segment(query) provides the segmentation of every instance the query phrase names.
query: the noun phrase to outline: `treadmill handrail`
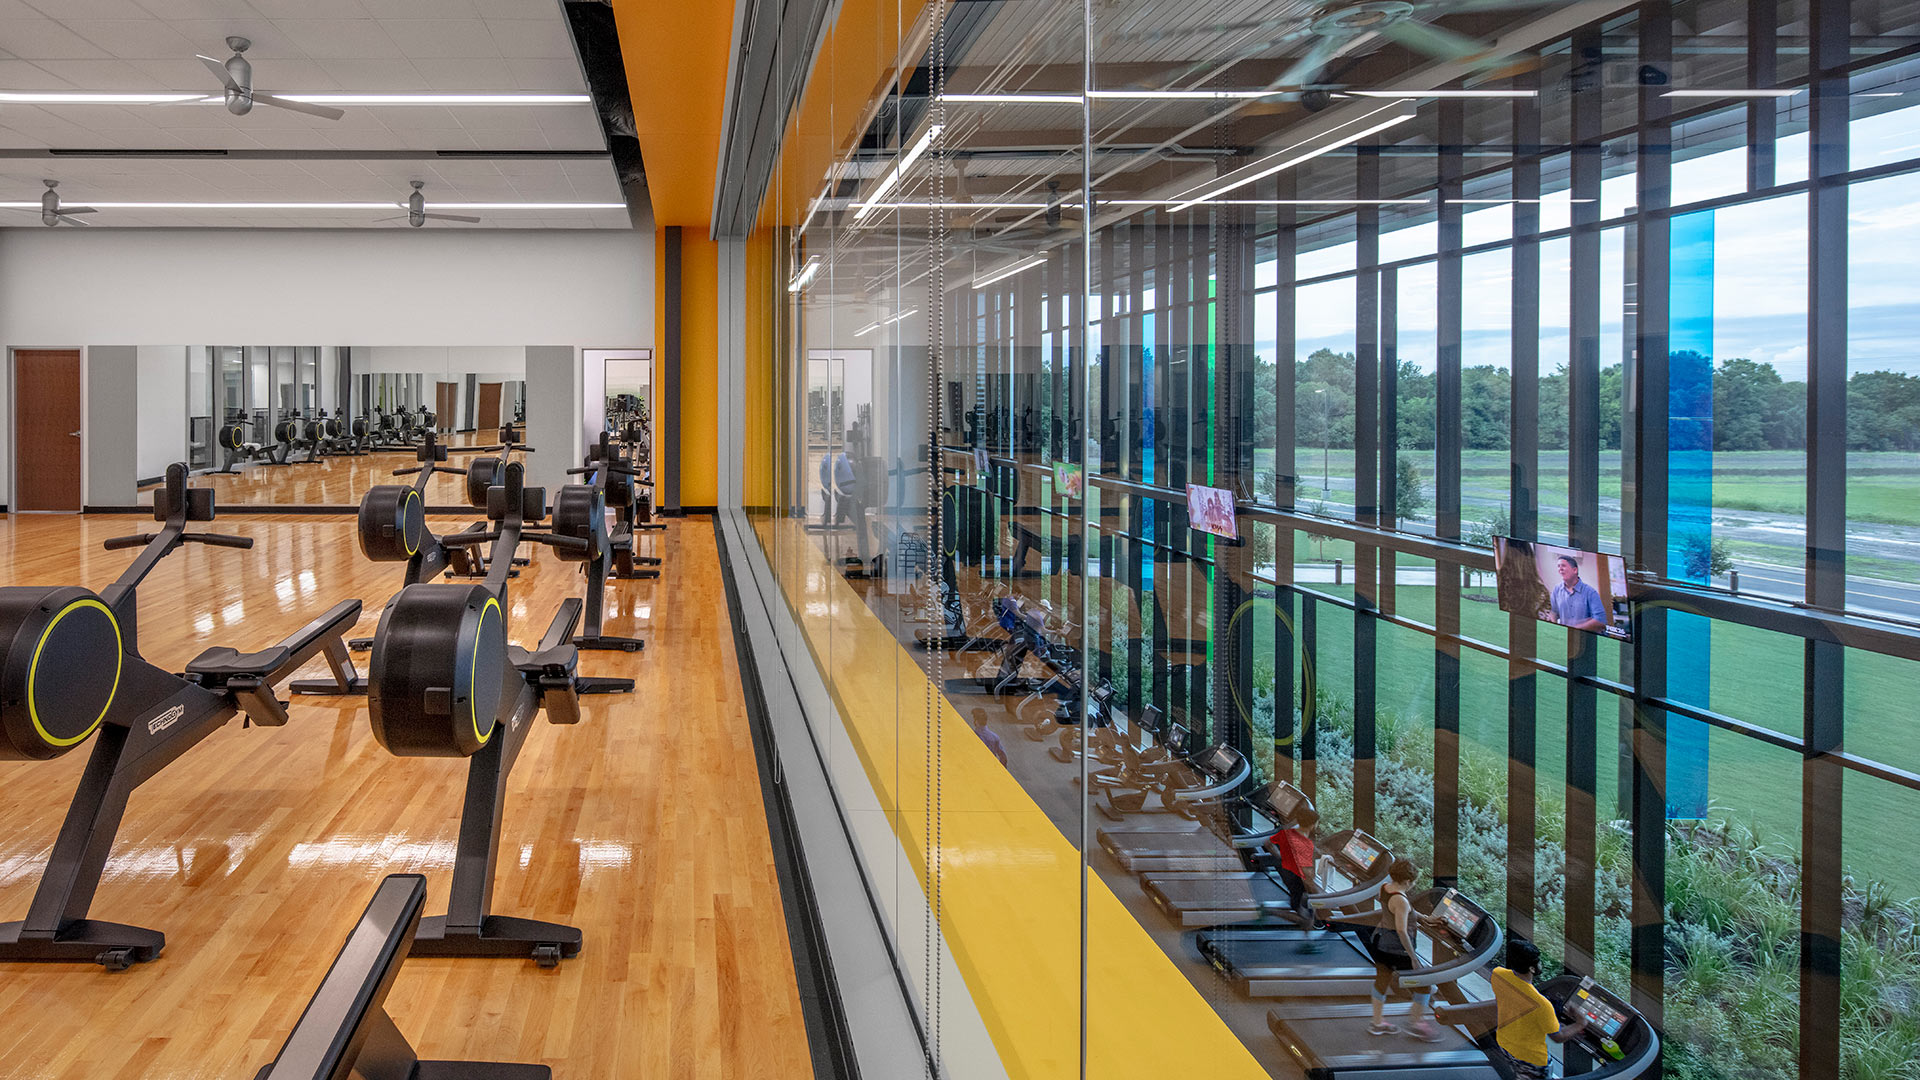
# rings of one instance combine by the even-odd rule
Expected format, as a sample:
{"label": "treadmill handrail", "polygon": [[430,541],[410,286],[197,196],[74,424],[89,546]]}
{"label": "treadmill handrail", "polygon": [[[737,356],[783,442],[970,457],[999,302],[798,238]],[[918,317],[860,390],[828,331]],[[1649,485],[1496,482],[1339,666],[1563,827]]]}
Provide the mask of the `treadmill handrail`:
{"label": "treadmill handrail", "polygon": [[[1486,942],[1477,949],[1467,942],[1468,950],[1445,962],[1430,962],[1399,974],[1402,985],[1428,987],[1450,984],[1482,968],[1499,954],[1504,945],[1504,934],[1497,920],[1483,910],[1483,925],[1490,929]],[[1414,910],[1420,910],[1422,900],[1429,911],[1448,890],[1434,889],[1421,894],[1414,902]],[[1436,936],[1430,932],[1426,937],[1437,942]],[[1428,953],[1430,961],[1434,949],[1429,945]]]}
{"label": "treadmill handrail", "polygon": [[[1366,878],[1349,881],[1348,887],[1309,895],[1316,907],[1340,908],[1375,899],[1389,878],[1393,857],[1390,849],[1384,856],[1374,861],[1374,869]],[[1316,843],[1316,847],[1323,855],[1336,856],[1356,830],[1349,829],[1340,831]]]}

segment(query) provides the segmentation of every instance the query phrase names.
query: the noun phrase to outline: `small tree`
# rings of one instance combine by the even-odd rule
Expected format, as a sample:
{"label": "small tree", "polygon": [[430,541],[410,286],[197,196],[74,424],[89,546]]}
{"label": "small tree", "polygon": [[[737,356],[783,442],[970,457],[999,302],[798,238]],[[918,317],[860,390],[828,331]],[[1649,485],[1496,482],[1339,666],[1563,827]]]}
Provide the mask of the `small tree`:
{"label": "small tree", "polygon": [[1689,579],[1703,581],[1729,573],[1733,568],[1733,558],[1725,539],[1711,538],[1705,533],[1690,533],[1682,542],[1683,567]]}
{"label": "small tree", "polygon": [[[1492,548],[1495,537],[1511,535],[1511,524],[1509,512],[1504,505],[1495,510],[1489,518],[1473,522],[1465,538],[1468,544],[1479,547]],[[1468,569],[1467,574],[1469,588],[1476,585],[1480,571]]]}
{"label": "small tree", "polygon": [[1276,565],[1276,528],[1258,523],[1253,524],[1250,541],[1253,567]]}
{"label": "small tree", "polygon": [[[1324,544],[1333,537],[1324,535],[1308,530],[1307,535],[1309,540],[1314,543],[1316,551],[1316,557],[1324,562]],[[1317,500],[1302,508],[1304,514],[1315,517],[1325,517],[1325,507],[1324,502]]]}
{"label": "small tree", "polygon": [[1429,501],[1424,490],[1422,472],[1412,459],[1399,458],[1396,466],[1395,513],[1400,520],[1416,520],[1422,517]]}

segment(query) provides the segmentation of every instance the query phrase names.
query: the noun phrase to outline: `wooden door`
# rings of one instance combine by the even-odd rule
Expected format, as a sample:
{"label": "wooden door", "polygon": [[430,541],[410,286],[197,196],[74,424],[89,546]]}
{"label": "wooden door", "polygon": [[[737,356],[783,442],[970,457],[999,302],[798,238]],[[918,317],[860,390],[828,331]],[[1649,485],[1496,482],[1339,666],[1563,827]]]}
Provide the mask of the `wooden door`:
{"label": "wooden door", "polygon": [[455,415],[459,384],[450,382],[437,382],[436,387],[436,403],[435,408],[437,428],[443,432],[450,432],[459,429],[458,419]]}
{"label": "wooden door", "polygon": [[495,432],[500,426],[500,411],[502,384],[496,382],[478,383],[478,413],[476,427],[481,432]]}
{"label": "wooden door", "polygon": [[18,350],[14,351],[15,510],[76,512],[82,509],[81,473],[82,439],[80,352],[76,350]]}

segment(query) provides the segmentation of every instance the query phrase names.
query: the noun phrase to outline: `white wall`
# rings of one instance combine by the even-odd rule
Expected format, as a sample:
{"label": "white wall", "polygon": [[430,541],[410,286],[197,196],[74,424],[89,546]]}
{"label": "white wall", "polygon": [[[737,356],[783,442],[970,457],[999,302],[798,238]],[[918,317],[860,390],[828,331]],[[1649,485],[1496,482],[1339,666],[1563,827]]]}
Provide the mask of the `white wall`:
{"label": "white wall", "polygon": [[565,342],[584,347],[633,347],[654,345],[653,234],[639,231],[285,230],[96,230],[11,229],[0,232],[0,342],[17,347],[156,342],[304,343],[361,346],[494,346]]}
{"label": "white wall", "polygon": [[510,345],[448,347],[444,346],[379,346],[354,348],[351,359],[353,375],[388,373],[429,373],[444,376],[473,374],[492,374],[524,371],[526,341]]}
{"label": "white wall", "polygon": [[187,346],[138,346],[136,353],[136,379],[138,402],[135,416],[136,430],[135,478],[145,479],[163,476],[168,465],[185,459],[188,438],[187,405]]}

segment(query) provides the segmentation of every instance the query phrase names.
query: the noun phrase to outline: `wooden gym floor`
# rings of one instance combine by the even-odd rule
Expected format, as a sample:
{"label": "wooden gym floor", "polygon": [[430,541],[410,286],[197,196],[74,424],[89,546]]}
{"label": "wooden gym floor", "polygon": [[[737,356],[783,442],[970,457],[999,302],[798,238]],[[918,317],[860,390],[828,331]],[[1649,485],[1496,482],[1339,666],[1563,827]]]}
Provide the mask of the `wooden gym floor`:
{"label": "wooden gym floor", "polygon": [[[660,581],[614,582],[607,631],[646,638],[642,654],[582,653],[581,673],[635,677],[637,694],[587,698],[579,727],[540,726],[529,738],[509,786],[494,912],[570,922],[585,931],[584,952],[551,971],[520,960],[420,959],[406,961],[387,1006],[423,1057],[550,1063],[557,1078],[805,1077],[811,1070],[710,521],[686,518],[646,541],[667,561]],[[90,965],[0,964],[0,1079],[158,1080],[250,1077],[275,1055],[383,874],[426,873],[429,914],[444,912],[467,763],[461,760],[392,758],[371,737],[362,699],[297,698],[287,727],[243,730],[237,718],[135,792],[91,914],[164,931],[168,945],[158,961],[115,975]],[[350,517],[250,518],[234,514],[203,527],[257,538],[251,552],[191,545],[169,557],[141,588],[141,643],[148,659],[175,670],[208,645],[263,648],[344,597],[366,602],[359,632],[369,634],[402,569],[360,557]],[[0,762],[0,919],[22,918],[86,757],[85,746],[53,762]],[[102,539],[153,527],[145,517],[0,517],[0,583],[108,585],[135,553],[101,551]],[[559,600],[580,588],[578,570],[542,549],[510,590],[512,635],[525,644],[539,637]]]}

